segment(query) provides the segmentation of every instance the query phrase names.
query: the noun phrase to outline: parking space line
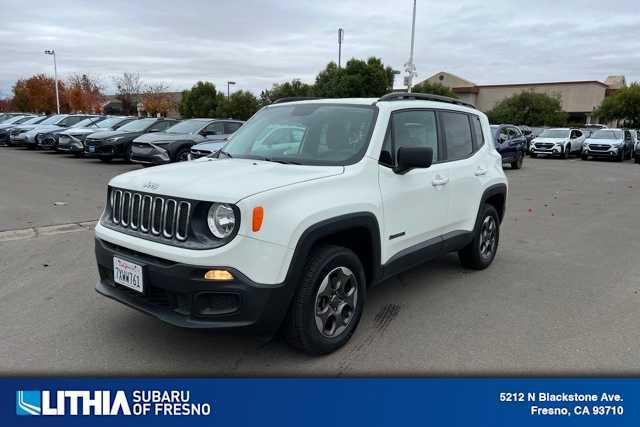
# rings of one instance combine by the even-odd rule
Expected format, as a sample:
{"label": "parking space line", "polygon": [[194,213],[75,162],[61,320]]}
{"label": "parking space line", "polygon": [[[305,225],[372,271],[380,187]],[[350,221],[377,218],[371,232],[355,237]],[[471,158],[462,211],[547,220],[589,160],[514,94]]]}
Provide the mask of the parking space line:
{"label": "parking space line", "polygon": [[23,240],[44,236],[63,234],[87,230],[92,229],[98,221],[94,220],[92,221],[86,221],[46,226],[0,231],[0,242]]}

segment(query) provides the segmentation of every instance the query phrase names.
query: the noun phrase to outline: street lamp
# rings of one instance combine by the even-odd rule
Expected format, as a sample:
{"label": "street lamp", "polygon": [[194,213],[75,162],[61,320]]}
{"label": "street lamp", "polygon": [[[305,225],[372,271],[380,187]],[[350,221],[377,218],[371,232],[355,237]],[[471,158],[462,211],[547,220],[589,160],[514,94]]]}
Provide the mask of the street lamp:
{"label": "street lamp", "polygon": [[229,101],[230,97],[230,85],[234,85],[237,83],[234,81],[228,81],[227,84],[227,98]]}
{"label": "street lamp", "polygon": [[58,88],[57,67],[55,50],[51,49],[52,50],[46,50],[45,49],[44,54],[53,56],[54,68],[55,89],[56,97],[57,113],[60,114],[60,109],[59,92]]}
{"label": "street lamp", "polygon": [[416,69],[414,62],[414,51],[415,31],[416,9],[416,0],[413,0],[413,14],[412,27],[411,40],[410,57],[408,62],[404,64],[407,75],[405,77],[405,83],[408,89],[407,90],[410,94],[412,90],[413,81],[413,77],[417,76]]}
{"label": "street lamp", "polygon": [[341,52],[342,44],[344,37],[344,30],[341,28],[339,28],[338,31],[338,45],[339,49],[338,56],[338,68],[341,68]]}

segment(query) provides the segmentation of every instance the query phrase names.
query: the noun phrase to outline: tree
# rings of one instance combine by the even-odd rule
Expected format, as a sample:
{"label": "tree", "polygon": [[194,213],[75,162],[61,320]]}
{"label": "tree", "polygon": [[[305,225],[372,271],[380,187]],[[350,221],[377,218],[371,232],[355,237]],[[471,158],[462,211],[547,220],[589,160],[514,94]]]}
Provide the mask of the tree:
{"label": "tree", "polygon": [[[57,111],[55,88],[55,80],[44,74],[38,74],[25,79],[19,79],[13,87],[13,97],[14,101],[13,105],[16,110],[20,111],[40,113],[49,113]],[[65,101],[65,86],[63,82],[58,82],[59,92],[61,107],[61,111],[69,111]]]}
{"label": "tree", "polygon": [[228,100],[224,99],[224,94],[220,100],[216,113],[217,118],[231,118],[241,120],[248,120],[260,107],[258,99],[250,92],[240,90],[231,94]]}
{"label": "tree", "polygon": [[201,117],[216,117],[216,112],[218,105],[219,95],[214,84],[210,82],[199,81],[189,90],[182,91],[182,98],[179,107],[179,112],[184,118]]}
{"label": "tree", "polygon": [[137,114],[137,99],[143,88],[143,81],[138,73],[134,73],[124,72],[122,76],[113,77],[114,84],[116,85],[116,98],[122,102],[122,106],[123,114]]}
{"label": "tree", "polygon": [[3,98],[5,99],[0,99],[0,112],[7,112],[12,111],[13,99],[9,98]]}
{"label": "tree", "polygon": [[366,61],[353,58],[349,60],[344,68],[338,68],[334,62],[330,62],[323,71],[318,74],[314,89],[314,95],[321,97],[333,98],[342,97],[379,97],[391,91],[393,87],[394,75],[392,67],[385,67],[381,60],[372,56]]}
{"label": "tree", "polygon": [[154,84],[150,84],[146,86],[142,95],[141,96],[141,101],[147,114],[151,116],[156,116],[159,114],[166,117],[169,112],[175,108],[176,104],[173,98],[168,92],[168,85],[161,83]]}
{"label": "tree", "polygon": [[601,105],[594,113],[598,120],[606,122],[617,120],[623,121],[626,127],[635,128],[640,127],[640,83],[636,82],[628,86],[619,90],[613,95],[605,98]]}
{"label": "tree", "polygon": [[69,106],[70,111],[75,112],[83,112],[87,113],[100,112],[100,110],[105,98],[102,92],[104,87],[101,82],[96,78],[86,74],[73,74],[67,79],[66,88],[66,100]]}
{"label": "tree", "polygon": [[551,96],[547,94],[530,91],[525,91],[503,100],[499,103],[490,111],[487,114],[491,123],[507,123],[520,125],[537,126],[562,126],[566,124],[568,116],[562,109],[559,96]]}
{"label": "tree", "polygon": [[261,92],[260,97],[260,104],[264,106],[272,103],[280,98],[289,97],[309,97],[313,96],[313,86],[302,82],[298,79],[294,79],[289,82],[278,84],[274,84],[271,89],[268,89]]}
{"label": "tree", "polygon": [[453,90],[439,83],[432,83],[425,81],[412,87],[412,91],[418,93],[425,93],[444,96],[455,98],[458,96],[453,92]]}

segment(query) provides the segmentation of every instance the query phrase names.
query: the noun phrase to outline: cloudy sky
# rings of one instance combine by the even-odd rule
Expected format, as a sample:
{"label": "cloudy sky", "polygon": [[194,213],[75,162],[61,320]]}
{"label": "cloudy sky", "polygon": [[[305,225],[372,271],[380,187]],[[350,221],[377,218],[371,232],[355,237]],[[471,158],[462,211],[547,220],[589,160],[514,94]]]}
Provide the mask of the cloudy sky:
{"label": "cloudy sky", "polygon": [[[409,55],[412,0],[238,0],[230,1],[208,0],[111,0],[107,1],[31,0],[0,0],[0,96],[8,95],[16,79],[36,73],[52,73],[52,59],[41,51],[55,48],[58,58],[59,74],[63,77],[75,72],[90,73],[101,78],[108,94],[113,92],[112,76],[126,71],[139,73],[146,82],[165,82],[173,91],[188,88],[198,80],[211,80],[222,90],[228,80],[237,81],[237,88],[258,92],[274,83],[296,78],[309,82],[331,60],[337,61],[337,28],[345,28],[343,58],[377,56],[396,69],[401,69]],[[640,17],[637,0],[546,0],[528,1],[512,0],[454,1],[418,0],[415,61],[420,80],[444,69],[479,84],[569,80],[603,80],[610,74],[624,74],[628,81],[640,80]]]}

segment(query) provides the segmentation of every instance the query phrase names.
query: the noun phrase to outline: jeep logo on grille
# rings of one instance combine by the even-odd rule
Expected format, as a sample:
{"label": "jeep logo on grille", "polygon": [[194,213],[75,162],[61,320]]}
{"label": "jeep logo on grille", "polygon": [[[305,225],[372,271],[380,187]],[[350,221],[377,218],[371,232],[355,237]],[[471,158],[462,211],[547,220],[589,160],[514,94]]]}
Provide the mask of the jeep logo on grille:
{"label": "jeep logo on grille", "polygon": [[151,190],[155,190],[159,188],[159,184],[152,182],[148,182],[143,185],[144,190],[145,189]]}

